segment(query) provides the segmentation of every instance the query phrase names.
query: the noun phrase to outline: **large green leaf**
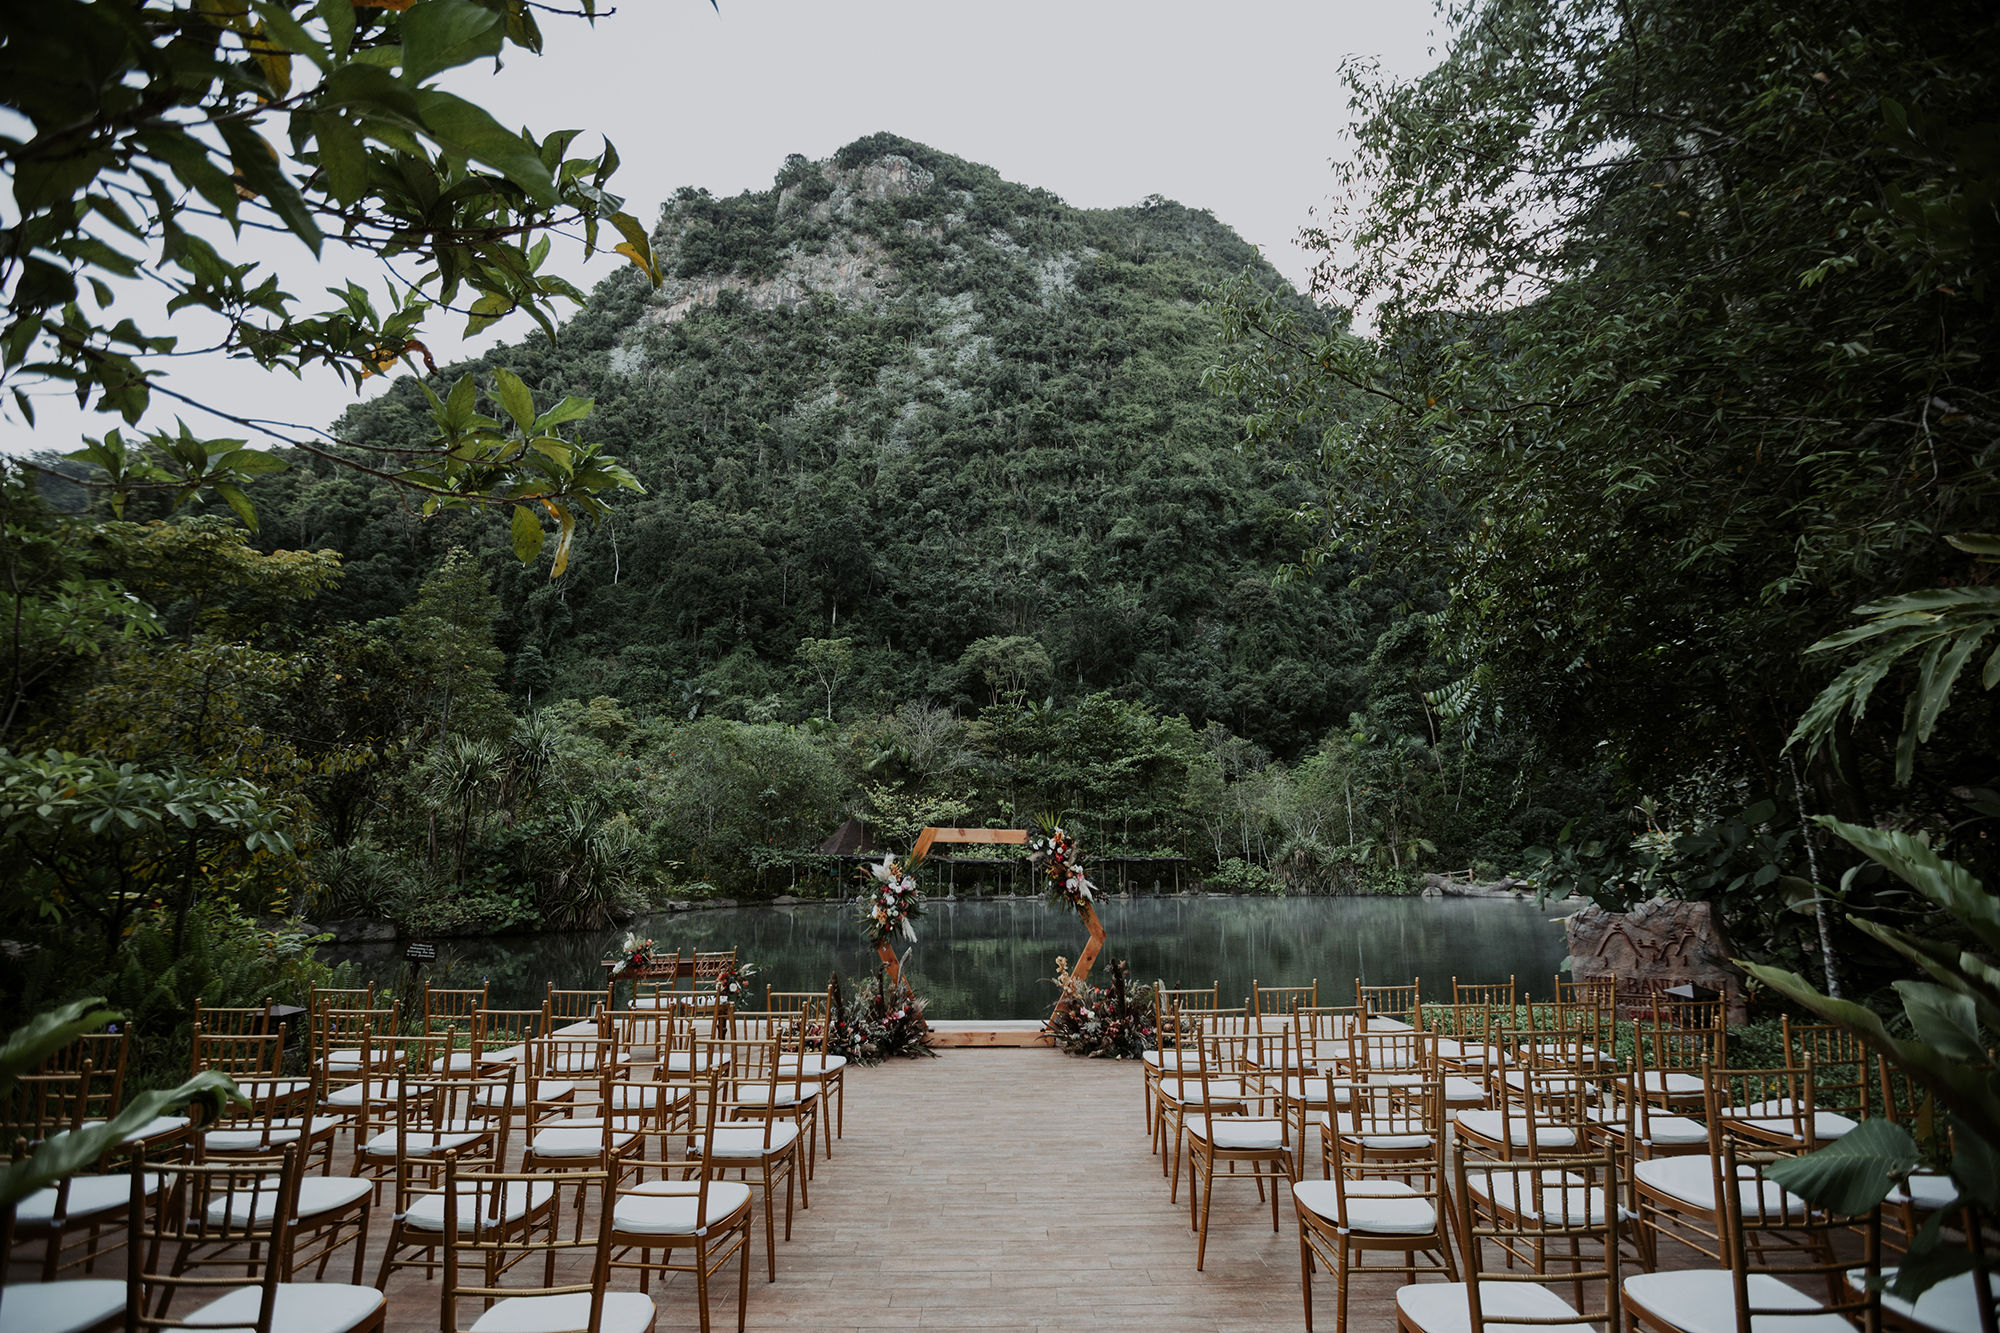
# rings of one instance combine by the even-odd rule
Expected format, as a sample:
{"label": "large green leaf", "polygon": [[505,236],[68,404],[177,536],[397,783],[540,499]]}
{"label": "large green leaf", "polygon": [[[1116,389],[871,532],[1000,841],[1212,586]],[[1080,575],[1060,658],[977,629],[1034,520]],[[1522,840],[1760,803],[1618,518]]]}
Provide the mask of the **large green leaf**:
{"label": "large green leaf", "polygon": [[1829,829],[1975,931],[1989,947],[2000,950],[2000,901],[1985,891],[1981,882],[1959,863],[1943,858],[1924,843],[1904,833],[1849,824],[1828,816],[1817,816],[1814,821]]}
{"label": "large green leaf", "polygon": [[0,1092],[12,1087],[21,1076],[37,1067],[51,1055],[65,1048],[82,1036],[104,1030],[109,1024],[122,1020],[123,1014],[109,1008],[104,997],[86,997],[38,1015],[12,1032],[0,1050]]}
{"label": "large green leaf", "polygon": [[1920,1164],[1919,1148],[1907,1130],[1895,1122],[1881,1117],[1861,1121],[1850,1133],[1812,1153],[1771,1164],[1765,1172],[1773,1181],[1814,1204],[1846,1217],[1862,1214],[1883,1201],[1892,1189]]}
{"label": "large green leaf", "polygon": [[198,1074],[174,1088],[138,1094],[111,1120],[53,1136],[38,1145],[31,1155],[9,1164],[0,1174],[0,1205],[14,1205],[36,1191],[89,1167],[124,1144],[126,1138],[158,1117],[178,1112],[199,1100],[211,1111],[227,1101],[244,1102],[229,1076],[211,1071]]}
{"label": "large green leaf", "polygon": [[1957,994],[1938,984],[1900,979],[1893,984],[1903,1000],[1904,1008],[1918,1037],[1950,1058],[1972,1061],[1984,1061],[1987,1051],[1979,1033],[1975,1004],[1969,996]]}

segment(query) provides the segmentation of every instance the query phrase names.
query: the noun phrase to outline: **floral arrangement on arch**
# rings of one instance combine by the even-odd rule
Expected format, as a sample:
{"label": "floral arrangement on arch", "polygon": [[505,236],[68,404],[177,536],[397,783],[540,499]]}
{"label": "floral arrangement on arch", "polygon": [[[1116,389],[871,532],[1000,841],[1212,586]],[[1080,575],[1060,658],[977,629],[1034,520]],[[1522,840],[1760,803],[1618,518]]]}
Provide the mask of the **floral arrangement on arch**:
{"label": "floral arrangement on arch", "polygon": [[618,950],[618,960],[611,969],[611,976],[618,976],[633,968],[644,968],[654,965],[657,960],[655,954],[656,942],[651,939],[639,939],[635,933],[627,932]]}
{"label": "floral arrangement on arch", "polygon": [[1108,989],[1078,983],[1069,972],[1066,958],[1058,957],[1055,982],[1059,991],[1045,1029],[1065,1053],[1092,1058],[1135,1059],[1157,1046],[1152,984],[1130,986],[1124,959],[1112,959]]}
{"label": "floral arrangement on arch", "polygon": [[750,997],[749,979],[758,974],[759,969],[753,962],[727,965],[716,977],[714,991],[719,1000],[739,1007]]}
{"label": "floral arrangement on arch", "polygon": [[871,944],[878,948],[898,938],[915,944],[917,937],[911,922],[924,913],[923,897],[913,873],[919,863],[899,863],[893,855],[885,855],[880,864],[868,867],[869,881],[857,901],[857,915]]}
{"label": "floral arrangement on arch", "polygon": [[1074,841],[1057,822],[1054,814],[1045,814],[1038,821],[1039,832],[1029,840],[1030,863],[1047,879],[1046,892],[1051,902],[1069,907],[1081,916],[1093,906],[1095,887],[1086,874]]}

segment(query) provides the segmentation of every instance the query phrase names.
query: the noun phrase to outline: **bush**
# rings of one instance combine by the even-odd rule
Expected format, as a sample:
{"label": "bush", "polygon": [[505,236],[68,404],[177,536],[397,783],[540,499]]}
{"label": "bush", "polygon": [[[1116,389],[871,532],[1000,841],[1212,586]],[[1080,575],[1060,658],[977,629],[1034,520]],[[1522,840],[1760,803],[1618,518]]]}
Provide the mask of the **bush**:
{"label": "bush", "polygon": [[100,995],[125,1015],[134,1039],[127,1077],[127,1094],[181,1082],[189,1069],[191,1020],[196,1001],[213,1008],[261,1007],[268,1001],[305,1007],[313,987],[352,984],[349,966],[330,967],[316,958],[314,948],[320,939],[291,928],[265,929],[249,918],[220,905],[202,905],[190,912],[178,950],[174,945],[172,921],[164,912],[145,917],[122,943],[108,968],[79,967],[75,951],[41,948],[23,961],[16,978],[21,993],[9,996],[9,1008],[16,1013],[36,1012],[83,996]]}
{"label": "bush", "polygon": [[1265,867],[1247,861],[1239,857],[1232,857],[1222,861],[1204,880],[1207,891],[1214,893],[1282,895],[1285,887],[1277,876]]}

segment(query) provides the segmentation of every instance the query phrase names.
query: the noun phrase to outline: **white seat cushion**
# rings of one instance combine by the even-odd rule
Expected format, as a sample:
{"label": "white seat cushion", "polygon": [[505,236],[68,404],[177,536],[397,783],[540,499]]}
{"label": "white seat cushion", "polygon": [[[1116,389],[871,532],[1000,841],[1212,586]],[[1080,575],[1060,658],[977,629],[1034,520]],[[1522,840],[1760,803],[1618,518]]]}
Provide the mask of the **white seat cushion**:
{"label": "white seat cushion", "polygon": [[818,1094],[817,1084],[803,1083],[796,1087],[782,1083],[775,1087],[763,1086],[740,1086],[737,1091],[737,1102],[746,1105],[770,1105],[781,1109],[801,1106],[811,1102]]}
{"label": "white seat cushion", "polygon": [[556,1029],[549,1034],[551,1037],[571,1039],[597,1037],[600,1031],[597,1023],[593,1020],[584,1020],[570,1023]]}
{"label": "white seat cushion", "polygon": [[[526,1150],[535,1157],[595,1157],[605,1150],[604,1126],[601,1122],[568,1121],[536,1130]],[[619,1152],[630,1146],[639,1135],[632,1132],[619,1132],[615,1127],[611,1139],[611,1151]]]}
{"label": "white seat cushion", "polygon": [[[1404,1182],[1392,1180],[1357,1180],[1344,1182],[1349,1232],[1376,1235],[1428,1235],[1437,1232],[1437,1216],[1434,1204]],[[1303,1180],[1291,1186],[1297,1203],[1321,1218],[1338,1225],[1339,1208],[1336,1182]]]}
{"label": "white seat cushion", "polygon": [[[1757,1103],[1727,1112],[1728,1119],[1768,1133],[1797,1139],[1798,1110],[1789,1099],[1776,1099]],[[1829,1111],[1814,1111],[1812,1131],[1817,1142],[1828,1142],[1844,1136],[1856,1127],[1857,1122],[1844,1115]]]}
{"label": "white seat cushion", "polygon": [[[484,1123],[462,1122],[446,1127],[443,1132],[423,1131],[407,1132],[405,1150],[406,1156],[422,1156],[439,1155],[472,1145],[492,1130]],[[361,1151],[366,1155],[376,1157],[394,1157],[397,1150],[397,1131],[391,1129],[379,1133],[362,1145]]]}
{"label": "white seat cushion", "polygon": [[612,1087],[610,1102],[612,1110],[651,1109],[661,1106],[663,1097],[666,1105],[673,1106],[687,1100],[691,1094],[684,1090],[668,1088],[664,1085],[637,1085],[622,1084]]}
{"label": "white seat cushion", "polygon": [[[372,1194],[373,1185],[370,1180],[347,1177],[310,1177],[301,1178],[296,1217],[308,1221],[319,1215],[343,1209]],[[259,1190],[238,1189],[212,1201],[206,1210],[207,1220],[214,1225],[262,1227],[269,1224],[276,1215],[277,1191],[275,1187]]]}
{"label": "white seat cushion", "polygon": [[1197,1079],[1162,1078],[1159,1086],[1162,1094],[1172,1100],[1198,1104],[1205,1095],[1209,1101],[1240,1100],[1245,1094],[1244,1086],[1240,1080],[1213,1078],[1204,1083]]}
{"label": "white seat cushion", "polygon": [[[176,1133],[189,1125],[190,1119],[184,1116],[165,1115],[155,1117],[132,1130],[120,1139],[120,1145],[130,1145]],[[92,1129],[107,1122],[101,1120],[87,1120],[82,1123],[82,1129]],[[50,1135],[46,1141],[55,1142],[72,1131],[65,1129]]]}
{"label": "white seat cushion", "polygon": [[75,1279],[41,1283],[29,1282],[7,1285],[0,1297],[0,1333],[84,1333],[123,1315],[126,1306],[125,1283],[115,1279]]}
{"label": "white seat cushion", "polygon": [[[1542,1147],[1558,1148],[1575,1146],[1577,1139],[1576,1131],[1569,1127],[1550,1124],[1532,1126],[1518,1115],[1504,1117],[1504,1129],[1513,1145],[1529,1146],[1531,1127],[1533,1132],[1533,1142]],[[1458,1113],[1454,1119],[1461,1130],[1490,1142],[1498,1142],[1503,1132],[1503,1113],[1498,1110],[1466,1110]]]}
{"label": "white seat cushion", "polygon": [[[1714,1269],[1631,1275],[1623,1281],[1623,1292],[1630,1301],[1665,1325],[1689,1333],[1738,1333],[1734,1280],[1728,1270]],[[1813,1311],[1823,1304],[1770,1274],[1748,1274],[1748,1299],[1753,1310]],[[1853,1326],[1839,1314],[1827,1313],[1817,1316],[1806,1315],[1754,1320],[1759,1332],[1768,1327],[1772,1333],[1853,1333]]]}
{"label": "white seat cushion", "polygon": [[1443,1099],[1449,1105],[1461,1105],[1484,1106],[1489,1099],[1489,1095],[1484,1085],[1477,1080],[1461,1077],[1447,1076],[1443,1081]]}
{"label": "white seat cushion", "polygon": [[[1409,1325],[1426,1333],[1470,1333],[1471,1323],[1467,1284],[1426,1282],[1401,1287],[1397,1292],[1397,1307]],[[1574,1307],[1546,1287],[1519,1282],[1485,1282],[1480,1287],[1481,1306],[1489,1333],[1526,1333],[1496,1322],[1496,1318],[1511,1315],[1542,1319],[1557,1319],[1577,1313]],[[1574,1324],[1531,1325],[1535,1333],[1595,1333],[1594,1326],[1579,1316]]]}
{"label": "white seat cushion", "polygon": [[[1981,1326],[1975,1275],[1967,1272],[1944,1280],[1923,1293],[1914,1303],[1886,1292],[1881,1297],[1883,1309],[1921,1328],[1939,1333],[1977,1333]],[[1866,1272],[1858,1269],[1847,1273],[1847,1282],[1856,1292],[1865,1290]],[[1898,1270],[1892,1267],[1883,1269],[1881,1275],[1885,1282],[1893,1282]]]}
{"label": "white seat cushion", "polygon": [[1888,1196],[1887,1202],[1897,1205],[1910,1204],[1919,1210],[1935,1211],[1951,1205],[1960,1196],[1957,1187],[1948,1175],[1934,1172],[1918,1172],[1909,1177],[1906,1183],[1895,1187]]}
{"label": "white seat cushion", "polygon": [[446,1056],[439,1057],[431,1062],[430,1068],[432,1072],[471,1072],[475,1067],[473,1056],[469,1050],[454,1052]]}
{"label": "white seat cushion", "polygon": [[1218,1116],[1210,1117],[1197,1115],[1188,1117],[1186,1124],[1188,1133],[1193,1136],[1212,1139],[1216,1149],[1223,1151],[1272,1151],[1281,1147],[1283,1142],[1283,1122],[1278,1120],[1236,1116]]}
{"label": "white seat cushion", "polygon": [[780,1057],[777,1068],[788,1075],[794,1067],[800,1070],[802,1077],[810,1079],[816,1076],[838,1072],[848,1064],[846,1057],[835,1055],[808,1054],[804,1056],[786,1055]]}
{"label": "white seat cushion", "polygon": [[327,1094],[323,1102],[324,1107],[344,1110],[360,1108],[365,1100],[386,1101],[401,1097],[401,1080],[381,1080],[368,1083],[356,1082],[337,1087]]}
{"label": "white seat cushion", "polygon": [[1196,1061],[1192,1051],[1184,1056],[1181,1051],[1171,1050],[1150,1050],[1143,1053],[1141,1058],[1144,1064],[1155,1069],[1179,1068],[1184,1062],[1190,1066]]}
{"label": "white seat cushion", "polygon": [[1350,1141],[1357,1142],[1366,1149],[1377,1151],[1411,1151],[1427,1149],[1433,1146],[1435,1141],[1431,1136],[1422,1134],[1396,1135],[1364,1135],[1356,1137],[1349,1135],[1341,1136]]}
{"label": "white seat cushion", "polygon": [[696,1215],[698,1181],[653,1181],[619,1194],[614,1207],[614,1231],[655,1235],[699,1235],[748,1204],[751,1196],[749,1185],[740,1181],[710,1181],[706,1208],[698,1223]]}
{"label": "white seat cushion", "polygon": [[[499,1204],[499,1222],[503,1225],[521,1220],[532,1209],[540,1209],[554,1197],[554,1183],[512,1181],[506,1183]],[[445,1222],[445,1195],[441,1192],[420,1193],[413,1197],[404,1216],[407,1225],[416,1229],[437,1233],[443,1233]],[[490,1189],[482,1192],[469,1188],[461,1188],[457,1222],[461,1233],[473,1231],[479,1227],[481,1210],[491,1213],[494,1207]]]}
{"label": "white seat cushion", "polygon": [[350,1071],[360,1068],[362,1061],[362,1049],[357,1047],[343,1047],[330,1050],[323,1059],[324,1067],[331,1071]]}
{"label": "white seat cushion", "polygon": [[316,1137],[330,1132],[345,1122],[340,1116],[314,1116],[309,1121],[294,1119],[271,1122],[267,1138],[265,1126],[212,1130],[203,1135],[204,1146],[209,1152],[228,1153],[255,1152],[266,1146],[280,1146],[298,1141],[301,1135]]}
{"label": "white seat cushion", "polygon": [[[591,1298],[589,1292],[552,1296],[501,1298],[472,1325],[472,1333],[550,1333],[587,1327]],[[645,1294],[624,1290],[604,1293],[600,1327],[601,1333],[643,1333],[655,1322],[656,1310],[653,1300]]]}
{"label": "white seat cushion", "polygon": [[[697,1068],[694,1056],[689,1052],[671,1052],[666,1056],[665,1067],[667,1071],[677,1073],[706,1072],[710,1061],[710,1057],[703,1057]],[[726,1067],[730,1062],[730,1057],[725,1054],[719,1057],[722,1065]]]}
{"label": "white seat cushion", "polygon": [[[131,1176],[124,1174],[108,1175],[77,1175],[69,1178],[69,1191],[66,1207],[66,1219],[73,1221],[116,1211],[130,1204]],[[17,1207],[17,1225],[42,1227],[52,1224],[59,1191],[59,1186],[48,1186],[29,1194]],[[149,1196],[157,1190],[158,1176],[149,1176],[144,1189]]]}
{"label": "white seat cushion", "polygon": [[[1706,1143],[1709,1137],[1708,1128],[1701,1122],[1688,1117],[1638,1112],[1635,1107],[1634,1115],[1635,1127],[1643,1144],[1658,1147],[1675,1147]],[[1612,1105],[1588,1108],[1586,1113],[1593,1122],[1606,1125],[1622,1133],[1626,1114],[1625,1107]]]}
{"label": "white seat cushion", "polygon": [[[1347,1087],[1331,1088],[1332,1080],[1328,1077],[1308,1077],[1303,1079],[1287,1078],[1284,1082],[1285,1095],[1293,1101],[1304,1103],[1307,1107],[1326,1106],[1333,1104],[1346,1105],[1350,1099],[1350,1091]],[[1329,1102],[1329,1089],[1334,1100]]]}
{"label": "white seat cushion", "polygon": [[[291,1333],[344,1333],[369,1321],[383,1305],[384,1295],[374,1288],[333,1283],[282,1283],[277,1286],[273,1327]],[[248,1332],[254,1326],[261,1302],[261,1290],[255,1286],[236,1289],[184,1316],[188,1326]]]}
{"label": "white seat cushion", "polygon": [[1559,1226],[1600,1226],[1605,1218],[1605,1197],[1603,1189],[1589,1186],[1583,1177],[1554,1169],[1539,1172],[1542,1188],[1538,1198],[1532,1185],[1518,1172],[1482,1172],[1476,1163],[1467,1163],[1467,1187],[1474,1196],[1491,1202],[1498,1208],[1519,1218],[1539,1204],[1539,1218],[1547,1224]]}
{"label": "white seat cushion", "polygon": [[1700,1097],[1704,1094],[1705,1086],[1699,1076],[1669,1070],[1665,1071],[1649,1070],[1643,1076],[1641,1087],[1645,1093],[1680,1098]]}
{"label": "white seat cushion", "polygon": [[481,1107],[517,1107],[527,1101],[550,1102],[572,1098],[576,1089],[576,1083],[560,1080],[543,1080],[530,1086],[520,1083],[513,1083],[503,1087],[490,1087],[475,1095],[474,1104]]}
{"label": "white seat cushion", "polygon": [[[1633,1176],[1639,1185],[1667,1198],[1706,1211],[1715,1211],[1718,1202],[1715,1196],[1715,1165],[1707,1155],[1685,1155],[1642,1160],[1634,1165]],[[1751,1216],[1775,1216],[1782,1206],[1788,1215],[1803,1216],[1805,1209],[1803,1200],[1780,1189],[1775,1183],[1756,1180],[1754,1167],[1739,1165],[1739,1187],[1745,1213]],[[1760,1207],[1759,1190],[1763,1193]]]}
{"label": "white seat cushion", "polygon": [[[717,1160],[755,1160],[767,1155],[775,1155],[788,1149],[798,1136],[797,1125],[781,1120],[773,1123],[768,1130],[768,1147],[765,1127],[720,1128],[715,1131],[712,1157]],[[698,1135],[692,1145],[693,1155],[701,1156],[702,1143]]]}

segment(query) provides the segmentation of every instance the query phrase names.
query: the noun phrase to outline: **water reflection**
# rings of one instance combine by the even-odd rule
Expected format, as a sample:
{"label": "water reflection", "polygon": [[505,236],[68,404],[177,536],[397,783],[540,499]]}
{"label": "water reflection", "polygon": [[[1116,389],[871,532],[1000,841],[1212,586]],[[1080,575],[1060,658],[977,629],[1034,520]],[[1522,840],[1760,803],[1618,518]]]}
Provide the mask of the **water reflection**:
{"label": "water reflection", "polygon": [[[1566,950],[1557,916],[1523,901],[1442,899],[1222,899],[1169,897],[1106,901],[1101,909],[1109,937],[1105,956],[1128,958],[1134,978],[1187,986],[1219,983],[1225,998],[1247,995],[1253,983],[1296,985],[1318,978],[1323,1003],[1351,1003],[1353,979],[1392,985],[1423,977],[1427,994],[1448,1000],[1450,981],[1495,982],[1515,974],[1528,995],[1546,996]],[[1034,899],[931,902],[908,964],[934,1018],[1032,1018],[1044,1015],[1055,993],[1049,979],[1058,954],[1074,959],[1087,938],[1075,916]],[[878,966],[844,904],[749,908],[657,916],[635,926],[669,948],[723,949],[734,946],[776,989],[822,989],[832,968],[852,983]],[[490,983],[496,1006],[539,1006],[548,982],[575,989],[603,983],[601,961],[624,934],[610,930],[441,942],[438,972],[456,984]],[[394,985],[402,972],[401,945],[330,948],[329,958],[354,961],[365,976]]]}

